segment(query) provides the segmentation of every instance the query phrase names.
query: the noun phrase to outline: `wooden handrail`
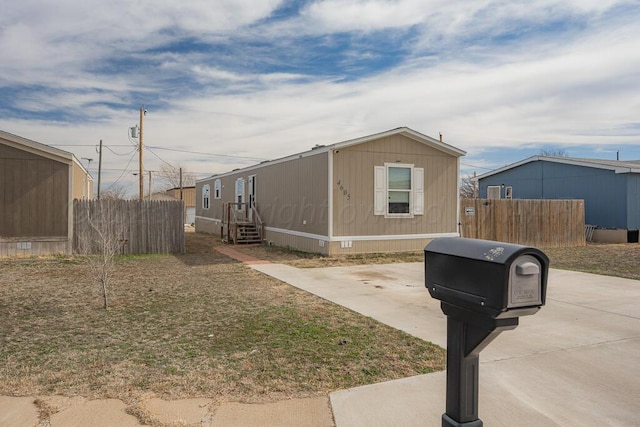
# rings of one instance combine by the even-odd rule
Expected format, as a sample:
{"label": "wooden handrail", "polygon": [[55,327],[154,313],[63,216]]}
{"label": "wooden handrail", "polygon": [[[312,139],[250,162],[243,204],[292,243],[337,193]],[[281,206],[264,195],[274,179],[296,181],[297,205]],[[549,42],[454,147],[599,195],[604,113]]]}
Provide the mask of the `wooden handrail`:
{"label": "wooden handrail", "polygon": [[265,225],[254,204],[251,204],[247,202],[240,203],[234,202],[225,202],[223,205],[223,229],[222,234],[224,239],[224,227],[227,226],[227,242],[237,243],[238,223],[241,222],[249,222],[249,210],[251,211],[252,223],[255,225],[259,232],[260,239],[263,240],[264,238]]}

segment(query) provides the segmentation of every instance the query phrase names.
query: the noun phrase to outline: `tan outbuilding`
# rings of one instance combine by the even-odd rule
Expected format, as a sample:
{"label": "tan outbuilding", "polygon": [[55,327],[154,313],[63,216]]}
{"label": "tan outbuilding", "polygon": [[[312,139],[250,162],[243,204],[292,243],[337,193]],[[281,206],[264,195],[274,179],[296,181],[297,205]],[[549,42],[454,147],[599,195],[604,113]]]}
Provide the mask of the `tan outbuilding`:
{"label": "tan outbuilding", "polygon": [[458,203],[459,159],[466,152],[408,128],[403,127],[381,133],[325,146],[317,146],[308,151],[200,180],[196,184],[196,232],[219,233],[227,240],[241,243],[245,225],[254,224],[258,238],[254,240],[305,251],[332,255],[350,253],[371,253],[421,250],[433,238],[444,236],[458,236]]}
{"label": "tan outbuilding", "polygon": [[93,192],[93,178],[73,154],[5,132],[0,131],[0,256],[27,256],[66,253],[72,252],[73,212],[72,200],[77,199],[91,199]]}

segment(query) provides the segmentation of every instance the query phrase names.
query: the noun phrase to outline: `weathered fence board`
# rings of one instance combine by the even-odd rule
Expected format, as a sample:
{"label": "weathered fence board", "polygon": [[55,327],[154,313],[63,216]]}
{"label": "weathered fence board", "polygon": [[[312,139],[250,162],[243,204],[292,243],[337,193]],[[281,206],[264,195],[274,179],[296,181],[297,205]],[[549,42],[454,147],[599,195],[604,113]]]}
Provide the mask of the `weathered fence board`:
{"label": "weathered fence board", "polygon": [[182,201],[99,200],[74,200],[74,224],[73,247],[74,252],[94,253],[99,252],[99,245],[104,244],[104,240],[117,241],[120,246],[120,252],[124,254],[163,253],[183,253],[185,249],[184,228],[184,209]]}
{"label": "weathered fence board", "polygon": [[510,200],[500,199],[460,199],[460,206],[460,233],[464,237],[501,241],[531,246],[548,247],[569,247],[582,246],[586,245],[585,232],[584,200],[536,200],[514,199]]}

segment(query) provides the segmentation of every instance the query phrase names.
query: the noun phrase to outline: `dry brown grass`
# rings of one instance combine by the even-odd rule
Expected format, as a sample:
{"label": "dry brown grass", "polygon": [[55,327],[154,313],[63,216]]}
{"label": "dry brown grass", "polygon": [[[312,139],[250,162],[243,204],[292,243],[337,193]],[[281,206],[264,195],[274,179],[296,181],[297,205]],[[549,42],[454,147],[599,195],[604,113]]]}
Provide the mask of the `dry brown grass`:
{"label": "dry brown grass", "polygon": [[444,350],[265,276],[214,251],[215,237],[188,233],[188,253],[180,256],[130,256],[119,260],[111,284],[112,308],[102,310],[98,288],[91,278],[87,264],[75,258],[0,261],[0,395],[79,395],[89,398],[113,397],[132,403],[149,393],[167,398],[208,397],[221,400],[258,401],[314,395],[334,390],[444,369]]}
{"label": "dry brown grass", "polygon": [[[552,268],[570,270],[635,279],[640,280],[640,243],[630,244],[589,244],[583,247],[561,248],[541,248],[550,258]],[[331,257],[325,257],[297,252],[286,249],[261,245],[251,245],[249,246],[237,246],[238,250],[261,259],[268,259],[274,262],[280,262],[300,268],[309,268],[401,262],[424,262],[424,252],[350,255]]]}
{"label": "dry brown grass", "polygon": [[555,268],[628,278],[633,279],[640,280],[640,244],[636,243],[628,244],[590,244],[584,247],[566,248],[547,248],[542,250],[549,256],[551,262],[551,267]]}

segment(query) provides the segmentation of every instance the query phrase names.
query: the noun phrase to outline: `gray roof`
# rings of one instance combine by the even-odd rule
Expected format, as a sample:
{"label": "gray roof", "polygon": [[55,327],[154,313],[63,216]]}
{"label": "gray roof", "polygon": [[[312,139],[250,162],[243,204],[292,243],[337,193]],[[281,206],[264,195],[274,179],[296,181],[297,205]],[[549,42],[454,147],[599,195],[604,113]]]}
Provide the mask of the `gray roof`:
{"label": "gray roof", "polygon": [[340,149],[359,144],[361,144],[381,138],[393,135],[400,134],[419,142],[437,149],[454,156],[459,157],[466,155],[466,151],[460,149],[445,143],[440,140],[432,138],[407,127],[400,127],[387,131],[329,145],[317,145],[310,150],[269,161],[264,161],[258,164],[219,174],[215,174],[209,177],[198,180],[196,182],[206,181],[214,177],[221,177],[232,174],[239,171],[247,171],[262,167],[268,164],[274,164],[294,159],[322,153],[332,150]]}
{"label": "gray roof", "polygon": [[634,160],[626,161],[599,159],[580,158],[545,156],[533,156],[526,159],[507,165],[503,167],[486,173],[473,178],[473,180],[479,180],[520,166],[529,163],[537,161],[542,161],[566,164],[578,166],[589,167],[601,169],[612,170],[616,173],[640,173],[640,160]]}

